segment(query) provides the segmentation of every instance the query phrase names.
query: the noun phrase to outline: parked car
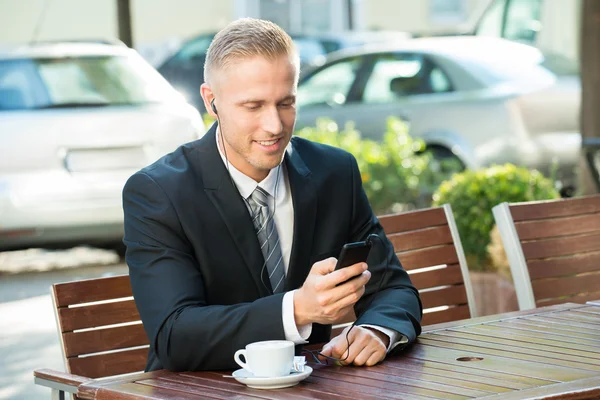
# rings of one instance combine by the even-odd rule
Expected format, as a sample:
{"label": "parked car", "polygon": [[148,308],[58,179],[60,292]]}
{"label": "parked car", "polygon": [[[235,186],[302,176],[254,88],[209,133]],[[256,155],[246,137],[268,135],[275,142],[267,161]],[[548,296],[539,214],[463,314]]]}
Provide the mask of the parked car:
{"label": "parked car", "polygon": [[[215,33],[207,33],[195,37],[185,42],[179,50],[157,67],[158,71],[201,112],[206,112],[199,89],[204,81],[203,71],[206,54]],[[335,34],[331,33],[310,35],[306,34],[291,35],[296,44],[300,56],[301,70],[308,70],[323,63],[328,53],[347,48],[360,46],[366,43],[377,43],[410,38],[409,34],[402,32],[392,32],[382,31],[380,32],[347,32]]]}
{"label": "parked car", "polygon": [[545,54],[533,47],[497,38],[473,37],[442,37],[406,40],[392,45],[372,46],[332,53],[324,65],[301,78],[298,90],[298,128],[311,125],[320,117],[330,117],[341,126],[352,120],[364,137],[379,139],[385,130],[387,116],[397,116],[409,121],[412,135],[423,139],[438,158],[456,158],[469,168],[480,168],[491,164],[508,162],[538,169],[549,174],[557,163],[564,184],[569,187],[574,186],[574,170],[581,144],[578,120],[580,101],[580,85],[577,68],[567,58]]}
{"label": "parked car", "polygon": [[0,249],[64,242],[119,242],[123,234],[121,191],[126,180],[131,174],[184,143],[196,139],[206,131],[199,113],[190,105],[148,64],[133,50],[121,45],[93,43],[47,43],[20,47],[0,52],[0,211]]}

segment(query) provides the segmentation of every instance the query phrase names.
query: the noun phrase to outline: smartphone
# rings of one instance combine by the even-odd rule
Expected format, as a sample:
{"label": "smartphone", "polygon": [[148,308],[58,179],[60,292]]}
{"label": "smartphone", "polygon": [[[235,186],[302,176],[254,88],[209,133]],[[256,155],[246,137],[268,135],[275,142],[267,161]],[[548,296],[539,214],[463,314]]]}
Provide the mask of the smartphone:
{"label": "smartphone", "polygon": [[363,242],[359,242],[349,243],[344,245],[341,251],[336,265],[335,270],[337,270],[362,262],[366,262],[372,246],[371,242],[361,241]]}

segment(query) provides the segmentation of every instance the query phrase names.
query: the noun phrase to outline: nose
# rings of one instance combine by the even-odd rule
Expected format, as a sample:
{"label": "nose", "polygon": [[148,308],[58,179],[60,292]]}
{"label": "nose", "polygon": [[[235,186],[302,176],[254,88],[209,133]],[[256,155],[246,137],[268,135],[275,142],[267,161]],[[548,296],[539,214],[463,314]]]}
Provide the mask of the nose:
{"label": "nose", "polygon": [[279,111],[277,107],[266,107],[262,117],[262,127],[264,131],[269,133],[273,135],[278,135],[283,131],[283,126],[281,118],[279,114]]}

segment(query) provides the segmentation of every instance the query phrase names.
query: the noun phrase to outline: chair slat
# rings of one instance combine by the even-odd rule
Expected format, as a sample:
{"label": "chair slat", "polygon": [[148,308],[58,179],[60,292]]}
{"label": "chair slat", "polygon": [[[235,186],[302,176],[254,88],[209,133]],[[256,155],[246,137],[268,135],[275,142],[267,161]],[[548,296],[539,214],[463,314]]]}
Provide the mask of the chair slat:
{"label": "chair slat", "polygon": [[455,285],[464,282],[461,270],[458,264],[447,265],[443,270],[433,270],[425,272],[410,274],[411,280],[414,286],[419,290],[435,287],[450,285]]}
{"label": "chair slat", "polygon": [[535,298],[539,300],[551,298],[558,298],[562,296],[571,296],[578,293],[597,292],[600,288],[600,273],[594,273],[590,274],[586,274],[560,278],[561,279],[548,279],[536,280],[532,282],[532,286]]}
{"label": "chair slat", "polygon": [[391,234],[387,234],[388,238],[392,243],[396,252],[401,252],[448,244],[453,245],[453,240],[448,225],[447,225],[421,229],[415,231]]}
{"label": "chair slat", "polygon": [[561,217],[595,213],[600,213],[600,203],[597,196],[587,196],[568,199],[562,199],[558,201],[554,200],[511,204],[510,208],[513,219],[516,222],[521,221]]}
{"label": "chair slat", "polygon": [[543,307],[557,304],[572,303],[586,304],[589,301],[597,300],[600,299],[600,290],[590,293],[577,294],[572,296],[566,297],[547,299],[541,299],[535,302],[537,307]]}
{"label": "chair slat", "polygon": [[528,261],[528,266],[530,277],[533,280],[544,278],[556,277],[587,272],[600,271],[600,251],[596,252],[586,253],[565,257],[546,259]]}
{"label": "chair slat", "polygon": [[149,341],[142,324],[138,324],[80,332],[71,332],[65,333],[63,337],[66,357],[71,357],[88,354],[148,345]]}
{"label": "chair slat", "polygon": [[447,225],[447,221],[443,207],[437,207],[421,210],[419,210],[396,214],[382,216],[378,218],[386,233],[386,236],[388,234],[404,232],[426,228],[441,225]]}
{"label": "chair slat", "polygon": [[423,326],[427,325],[431,325],[440,323],[453,321],[470,318],[470,314],[468,305],[461,305],[459,306],[453,307],[446,310],[435,312],[428,313],[424,314],[421,322]]}
{"label": "chair slat", "polygon": [[600,232],[593,234],[540,240],[536,241],[522,243],[523,254],[527,260],[554,257],[578,254],[579,253],[600,250]]}
{"label": "chair slat", "polygon": [[54,285],[54,292],[57,305],[61,307],[91,302],[101,301],[132,296],[132,291],[128,274],[119,276],[84,280],[73,282],[63,283]]}
{"label": "chair slat", "polygon": [[467,304],[468,301],[464,285],[460,283],[460,285],[451,286],[420,293],[421,299],[424,309],[443,306]]}
{"label": "chair slat", "polygon": [[454,245],[442,245],[444,246],[433,247],[405,252],[398,254],[401,263],[405,270],[411,270],[434,266],[448,264],[455,264],[459,262],[457,254]]}
{"label": "chair slat", "polygon": [[133,299],[118,302],[98,304],[87,306],[68,308],[58,308],[58,315],[62,332],[66,332],[75,330],[99,327],[109,325],[130,322],[139,321],[140,317]]}
{"label": "chair slat", "polygon": [[526,240],[559,237],[597,232],[600,232],[600,214],[592,214],[588,215],[582,215],[532,221],[519,222],[515,224],[516,229],[520,240]]}
{"label": "chair slat", "polygon": [[69,372],[75,374],[93,378],[97,378],[135,372],[144,371],[148,353],[148,348],[141,348],[111,353],[82,357],[68,358]]}

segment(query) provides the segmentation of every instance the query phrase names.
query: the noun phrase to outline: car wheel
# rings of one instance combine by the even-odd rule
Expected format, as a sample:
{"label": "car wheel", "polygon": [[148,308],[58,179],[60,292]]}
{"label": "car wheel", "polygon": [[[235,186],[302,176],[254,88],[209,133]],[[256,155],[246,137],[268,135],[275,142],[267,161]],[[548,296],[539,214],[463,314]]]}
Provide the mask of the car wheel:
{"label": "car wheel", "polygon": [[451,174],[464,171],[466,167],[462,160],[448,148],[441,146],[434,145],[432,146],[427,146],[425,153],[429,153],[432,155],[431,168],[438,173],[451,175]]}

